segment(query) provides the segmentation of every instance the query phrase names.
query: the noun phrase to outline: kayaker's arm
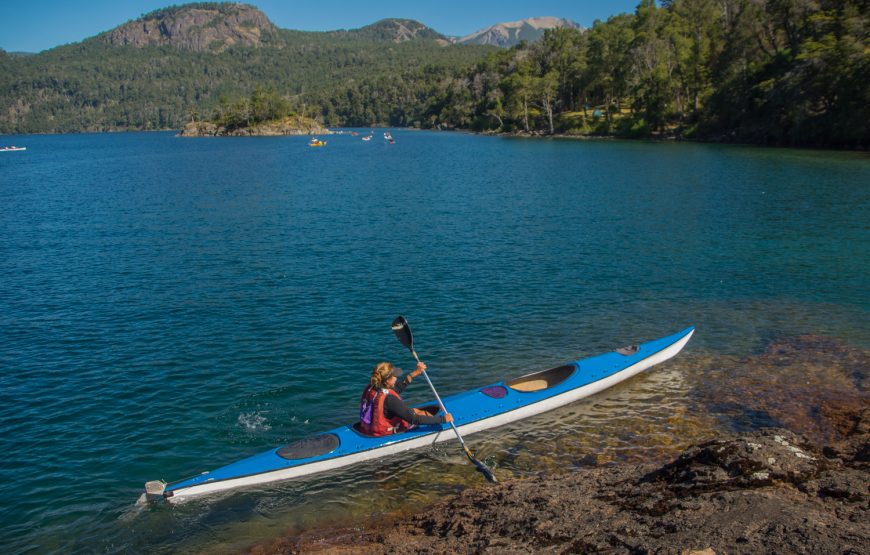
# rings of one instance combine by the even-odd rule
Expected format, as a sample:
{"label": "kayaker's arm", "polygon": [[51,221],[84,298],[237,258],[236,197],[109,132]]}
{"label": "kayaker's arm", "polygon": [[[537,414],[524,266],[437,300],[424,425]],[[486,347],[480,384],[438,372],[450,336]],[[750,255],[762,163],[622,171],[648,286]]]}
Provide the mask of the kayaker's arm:
{"label": "kayaker's arm", "polygon": [[397,382],[395,386],[392,388],[397,394],[401,394],[414,378],[420,375],[427,367],[422,361],[418,363],[416,368],[400,382]]}

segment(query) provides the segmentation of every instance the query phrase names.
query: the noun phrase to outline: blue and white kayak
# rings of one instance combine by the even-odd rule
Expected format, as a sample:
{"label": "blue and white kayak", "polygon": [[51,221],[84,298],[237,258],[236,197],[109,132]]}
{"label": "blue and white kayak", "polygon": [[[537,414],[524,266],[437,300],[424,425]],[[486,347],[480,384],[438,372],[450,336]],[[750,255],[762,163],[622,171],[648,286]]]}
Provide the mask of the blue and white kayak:
{"label": "blue and white kayak", "polygon": [[[444,404],[454,417],[454,423],[464,436],[527,418],[562,406],[604,390],[676,355],[686,344],[694,333],[694,326],[662,338],[509,380],[497,382],[477,389],[443,398]],[[191,478],[168,484],[160,480],[146,483],[146,498],[152,500],[162,498],[174,502],[234,488],[259,485],[331,470],[456,438],[448,424],[418,426],[400,434],[378,437],[363,435],[355,424],[344,426],[285,445]]]}

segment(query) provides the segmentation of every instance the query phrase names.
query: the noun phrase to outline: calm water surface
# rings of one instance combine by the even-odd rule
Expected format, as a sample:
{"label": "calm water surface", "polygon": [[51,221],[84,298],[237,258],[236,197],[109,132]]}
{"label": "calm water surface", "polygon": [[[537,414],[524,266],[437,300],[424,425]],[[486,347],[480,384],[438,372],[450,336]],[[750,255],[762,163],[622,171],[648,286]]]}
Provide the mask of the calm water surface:
{"label": "calm water surface", "polygon": [[[728,425],[712,408],[690,400],[725,385],[729,376],[709,370],[711,362],[751,356],[773,338],[804,333],[823,334],[861,348],[870,347],[868,268],[870,245],[870,165],[866,155],[685,144],[528,140],[398,130],[395,146],[345,135],[329,137],[327,148],[310,149],[305,138],[179,139],[168,133],[5,137],[0,143],[28,146],[27,152],[0,154],[0,451],[0,544],[4,553],[234,552],[261,540],[330,521],[359,519],[426,503],[480,479],[450,444],[327,475],[174,507],[134,508],[145,480],[183,478],[354,419],[358,395],[376,361],[391,360],[409,368],[412,361],[388,329],[393,316],[405,313],[414,328],[417,349],[443,395],[697,325],[697,335],[678,358],[608,392],[535,419],[472,437],[470,443],[503,477],[569,470],[593,457],[602,462],[664,453]],[[409,389],[411,401],[428,401],[423,383]]]}

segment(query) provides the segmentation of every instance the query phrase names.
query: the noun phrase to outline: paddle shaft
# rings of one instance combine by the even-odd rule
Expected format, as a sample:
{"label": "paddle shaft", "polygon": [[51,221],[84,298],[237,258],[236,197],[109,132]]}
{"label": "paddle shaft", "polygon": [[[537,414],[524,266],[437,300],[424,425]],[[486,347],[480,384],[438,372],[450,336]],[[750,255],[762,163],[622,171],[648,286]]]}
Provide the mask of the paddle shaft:
{"label": "paddle shaft", "polygon": [[[421,370],[425,378],[437,401],[440,408],[444,413],[448,413],[442,401],[428,375],[425,370]],[[452,421],[450,423],[451,427],[459,440],[466,454],[469,458],[473,458],[460,433]],[[411,352],[417,362],[421,362],[415,351],[411,348]]]}

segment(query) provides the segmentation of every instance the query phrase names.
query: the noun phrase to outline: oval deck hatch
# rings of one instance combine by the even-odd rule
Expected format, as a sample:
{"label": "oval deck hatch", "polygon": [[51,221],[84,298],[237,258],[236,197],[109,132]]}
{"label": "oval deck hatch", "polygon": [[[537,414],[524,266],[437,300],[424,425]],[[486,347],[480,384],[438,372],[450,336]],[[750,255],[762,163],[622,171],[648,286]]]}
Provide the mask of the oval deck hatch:
{"label": "oval deck hatch", "polygon": [[316,436],[305,438],[292,443],[278,449],[277,455],[285,459],[292,460],[303,459],[323,455],[335,450],[340,444],[338,436],[334,434],[322,434]]}
{"label": "oval deck hatch", "polygon": [[506,388],[502,386],[491,386],[480,389],[480,392],[490,397],[498,399],[504,398],[508,392]]}

